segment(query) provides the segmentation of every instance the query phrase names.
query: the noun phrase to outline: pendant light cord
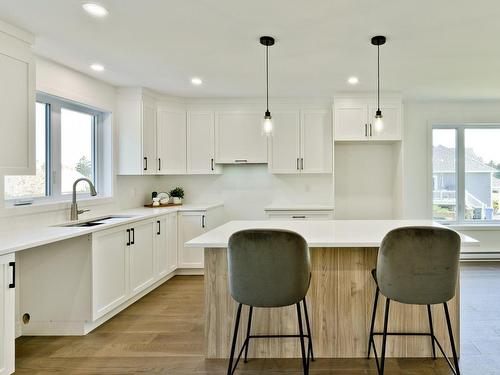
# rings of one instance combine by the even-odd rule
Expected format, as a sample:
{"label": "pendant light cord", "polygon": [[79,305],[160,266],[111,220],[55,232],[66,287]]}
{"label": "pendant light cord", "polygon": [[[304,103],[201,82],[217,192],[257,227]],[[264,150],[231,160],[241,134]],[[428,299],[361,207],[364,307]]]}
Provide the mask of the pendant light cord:
{"label": "pendant light cord", "polygon": [[380,112],[380,51],[380,47],[378,44],[377,49],[377,70],[378,84],[377,82],[378,90],[378,109]]}
{"label": "pendant light cord", "polygon": [[269,46],[266,45],[266,109],[268,113],[269,111],[269,76],[268,59],[268,50]]}

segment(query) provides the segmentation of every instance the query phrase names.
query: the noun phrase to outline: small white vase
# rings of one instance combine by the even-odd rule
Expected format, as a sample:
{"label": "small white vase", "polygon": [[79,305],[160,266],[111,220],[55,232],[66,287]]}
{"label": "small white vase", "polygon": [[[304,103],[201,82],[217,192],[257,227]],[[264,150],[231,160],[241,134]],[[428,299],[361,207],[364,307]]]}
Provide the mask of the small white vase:
{"label": "small white vase", "polygon": [[182,204],[182,198],[178,197],[172,197],[173,204]]}

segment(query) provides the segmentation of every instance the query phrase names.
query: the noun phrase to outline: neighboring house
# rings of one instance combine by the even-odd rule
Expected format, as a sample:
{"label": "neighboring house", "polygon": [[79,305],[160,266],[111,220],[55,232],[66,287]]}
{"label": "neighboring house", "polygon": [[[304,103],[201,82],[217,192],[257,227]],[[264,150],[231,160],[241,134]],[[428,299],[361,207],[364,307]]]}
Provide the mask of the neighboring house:
{"label": "neighboring house", "polygon": [[[493,202],[493,184],[494,180],[498,180],[493,175],[497,170],[484,163],[480,157],[476,155],[472,149],[469,148],[465,150],[465,167],[466,173],[465,177],[466,189],[466,194],[465,201],[467,208],[481,208],[492,207]],[[433,147],[433,199],[434,204],[445,206],[454,206],[456,202],[455,149],[450,148],[440,145]]]}

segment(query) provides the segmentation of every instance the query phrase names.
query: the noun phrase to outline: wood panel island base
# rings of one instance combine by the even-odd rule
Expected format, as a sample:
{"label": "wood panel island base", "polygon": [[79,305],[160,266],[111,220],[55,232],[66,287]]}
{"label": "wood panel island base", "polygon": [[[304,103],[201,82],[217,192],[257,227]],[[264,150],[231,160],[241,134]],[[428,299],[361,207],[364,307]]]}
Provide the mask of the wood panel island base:
{"label": "wood panel island base", "polygon": [[[302,234],[309,244],[311,256],[312,278],[307,300],[311,322],[315,357],[322,358],[361,358],[367,356],[369,330],[373,303],[376,288],[370,272],[376,265],[378,245],[387,232],[396,227],[414,225],[436,225],[429,221],[339,221],[317,222],[230,222],[187,243],[189,245],[205,246],[205,346],[207,358],[228,358],[229,354],[237,304],[231,297],[228,289],[227,266],[227,240],[232,233],[245,228],[278,228],[292,230]],[[295,306],[276,309],[255,308],[252,321],[252,334],[296,334],[298,330]],[[391,306],[389,322],[389,332],[430,332],[426,306],[407,305],[394,302]],[[299,339],[255,339],[250,342],[249,358],[300,358]],[[430,337],[403,337],[389,336],[388,340],[387,357],[432,357]],[[432,307],[435,334],[447,353],[451,354],[444,313],[442,305]],[[449,304],[451,319],[457,346],[459,342],[459,290],[457,295]],[[248,307],[244,307],[238,335],[238,346],[242,345],[246,333]],[[385,298],[381,295],[378,305],[376,331],[382,332],[383,314]],[[462,244],[475,245],[477,241],[462,235]],[[381,337],[376,337],[376,344],[380,349]],[[358,246],[355,237],[359,244],[363,243],[367,246]],[[371,235],[366,234],[368,229],[372,231]]]}

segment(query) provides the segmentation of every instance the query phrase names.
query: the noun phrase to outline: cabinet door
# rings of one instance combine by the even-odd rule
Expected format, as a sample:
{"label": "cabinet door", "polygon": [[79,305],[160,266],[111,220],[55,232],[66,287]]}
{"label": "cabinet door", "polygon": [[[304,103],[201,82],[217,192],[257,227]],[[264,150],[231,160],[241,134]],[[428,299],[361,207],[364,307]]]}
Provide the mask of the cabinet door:
{"label": "cabinet door", "polygon": [[335,130],[335,134],[334,136],[336,141],[351,141],[368,140],[367,104],[347,103],[342,103],[340,104],[335,104],[334,114]]}
{"label": "cabinet door", "polygon": [[375,113],[377,109],[377,105],[369,105],[369,114],[368,114],[371,126],[370,139],[374,140],[393,141],[400,140],[402,139],[401,128],[401,104],[389,105],[391,104],[380,105],[383,117],[383,128],[379,130],[375,126]]}
{"label": "cabinet door", "polygon": [[333,161],[333,144],[331,118],[330,112],[321,110],[310,110],[302,112],[301,131],[301,169],[303,173],[331,173]]}
{"label": "cabinet door", "polygon": [[24,175],[35,174],[35,62],[29,44],[0,31],[0,112],[2,116],[0,123],[0,162],[0,175]]}
{"label": "cabinet door", "polygon": [[166,223],[167,231],[167,273],[173,272],[177,269],[178,265],[178,217],[176,212],[171,214],[167,215],[167,219]]}
{"label": "cabinet door", "polygon": [[154,256],[155,274],[157,280],[165,276],[169,273],[168,254],[168,235],[167,216],[156,218],[155,223],[154,233],[155,238],[154,243]]}
{"label": "cabinet door", "polygon": [[9,254],[0,257],[0,375],[6,375],[14,372],[15,364],[15,296],[13,267],[15,267],[14,258],[14,254]]}
{"label": "cabinet door", "polygon": [[179,238],[180,240],[178,248],[179,249],[178,254],[179,268],[204,268],[204,248],[193,248],[185,247],[184,243],[200,235],[205,232],[206,215],[205,212],[182,212],[179,217]]}
{"label": "cabinet door", "polygon": [[154,250],[153,239],[156,233],[155,228],[156,221],[152,220],[146,220],[140,222],[134,223],[131,229],[131,243],[129,248],[130,278],[130,290],[132,295],[135,295],[153,283],[155,274],[153,248]]}
{"label": "cabinet door", "polygon": [[267,137],[262,135],[261,127],[262,119],[262,113],[258,112],[218,112],[216,118],[216,137],[215,141],[216,147],[216,163],[267,163]]}
{"label": "cabinet door", "polygon": [[154,104],[144,99],[142,107],[142,133],[143,155],[143,174],[156,174],[156,109]]}
{"label": "cabinet door", "polygon": [[300,165],[299,161],[300,155],[300,118],[298,110],[293,112],[273,112],[273,133],[269,140],[269,168],[271,172],[276,174],[281,173],[300,173]]}
{"label": "cabinet door", "polygon": [[215,174],[220,172],[215,163],[215,121],[213,112],[187,112],[187,174]]}
{"label": "cabinet door", "polygon": [[127,271],[128,273],[127,244],[128,237],[125,227],[119,227],[99,232],[93,233],[92,238],[92,302],[93,320],[95,320],[118,306],[127,299],[128,282]]}
{"label": "cabinet door", "polygon": [[157,143],[158,151],[157,168],[159,174],[186,174],[186,112],[163,109],[158,109],[158,119],[157,128],[158,134]]}

